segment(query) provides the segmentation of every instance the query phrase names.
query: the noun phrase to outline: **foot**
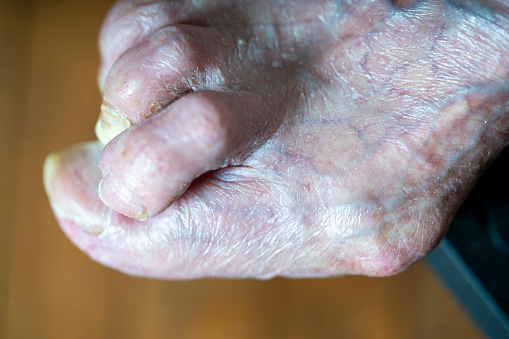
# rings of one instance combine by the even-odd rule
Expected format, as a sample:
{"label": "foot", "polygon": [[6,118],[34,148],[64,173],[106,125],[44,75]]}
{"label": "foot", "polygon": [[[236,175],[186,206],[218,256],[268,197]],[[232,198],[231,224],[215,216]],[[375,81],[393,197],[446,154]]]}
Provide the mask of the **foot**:
{"label": "foot", "polygon": [[270,278],[277,275],[293,277],[319,277],[344,274],[390,275],[401,271],[430,251],[438,243],[459,205],[485,167],[507,142],[509,86],[509,4],[505,1],[393,1],[279,0],[163,1],[134,0],[118,2],[106,18],[100,38],[103,61],[99,77],[104,102],[96,130],[101,143],[86,143],[49,157],[45,166],[45,183],[56,217],[71,240],[98,262],[131,274],[171,279],[217,276]]}

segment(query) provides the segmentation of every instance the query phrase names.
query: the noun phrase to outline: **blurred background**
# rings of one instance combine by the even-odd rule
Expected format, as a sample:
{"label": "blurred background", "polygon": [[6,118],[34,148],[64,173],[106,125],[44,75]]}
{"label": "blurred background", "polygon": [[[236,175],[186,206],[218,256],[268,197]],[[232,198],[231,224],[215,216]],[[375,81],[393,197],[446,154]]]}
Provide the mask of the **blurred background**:
{"label": "blurred background", "polygon": [[0,338],[348,338],[481,338],[480,333],[453,298],[424,263],[418,263],[402,274],[389,278],[348,277],[318,280],[275,279],[268,282],[218,279],[177,282],[166,282],[129,277],[96,264],[72,245],[60,230],[50,210],[42,185],[42,167],[45,156],[53,150],[64,148],[74,143],[95,138],[93,131],[101,101],[96,85],[96,71],[99,63],[96,40],[102,20],[113,0],[68,1],[60,0],[0,0],[0,317]]}

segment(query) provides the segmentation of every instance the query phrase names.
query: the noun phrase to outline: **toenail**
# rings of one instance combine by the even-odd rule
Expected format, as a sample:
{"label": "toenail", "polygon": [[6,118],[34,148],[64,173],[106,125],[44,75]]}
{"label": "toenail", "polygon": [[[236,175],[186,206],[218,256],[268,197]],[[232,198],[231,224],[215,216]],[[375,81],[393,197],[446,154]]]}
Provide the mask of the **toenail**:
{"label": "toenail", "polygon": [[[110,176],[107,180],[104,179],[99,183],[98,192],[99,197],[105,205],[114,210],[131,218],[141,221],[147,220],[149,216],[148,213],[147,208],[141,201],[141,199],[128,188],[118,180]],[[114,205],[110,199],[114,193],[116,205]],[[114,207],[116,206],[121,206],[122,211]]]}
{"label": "toenail", "polygon": [[97,137],[102,144],[105,145],[118,135],[133,125],[133,122],[123,113],[110,107],[109,105],[104,102],[101,106],[101,110],[100,115],[95,127],[95,132]]}
{"label": "toenail", "polygon": [[60,157],[55,153],[50,154],[46,157],[43,167],[43,181],[45,190],[47,195],[51,198],[52,196],[51,186],[51,182],[53,178],[57,168],[59,166],[60,162]]}

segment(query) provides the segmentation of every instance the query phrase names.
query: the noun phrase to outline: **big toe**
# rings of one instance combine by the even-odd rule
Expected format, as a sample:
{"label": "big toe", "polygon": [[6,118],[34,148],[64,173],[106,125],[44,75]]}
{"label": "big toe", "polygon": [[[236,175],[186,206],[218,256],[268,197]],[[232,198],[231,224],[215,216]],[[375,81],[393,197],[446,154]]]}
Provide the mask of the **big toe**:
{"label": "big toe", "polygon": [[98,234],[102,232],[107,225],[111,216],[111,211],[99,198],[96,188],[102,178],[98,165],[102,147],[99,142],[90,142],[77,145],[63,151],[54,153],[48,156],[44,165],[44,185],[52,207],[57,218],[71,221],[89,233]]}
{"label": "big toe", "polygon": [[102,145],[97,141],[77,145],[63,151],[54,153],[47,158],[44,167],[44,183],[52,207],[56,217],[63,231],[74,244],[93,259],[107,266],[116,268],[125,272],[145,276],[160,276],[159,268],[164,261],[161,256],[168,258],[167,252],[161,250],[161,246],[156,246],[153,240],[147,241],[149,230],[154,228],[154,233],[159,234],[160,230],[152,225],[142,225],[139,221],[128,218],[113,211],[102,203],[97,192],[97,186],[102,177],[97,163],[102,150]]}

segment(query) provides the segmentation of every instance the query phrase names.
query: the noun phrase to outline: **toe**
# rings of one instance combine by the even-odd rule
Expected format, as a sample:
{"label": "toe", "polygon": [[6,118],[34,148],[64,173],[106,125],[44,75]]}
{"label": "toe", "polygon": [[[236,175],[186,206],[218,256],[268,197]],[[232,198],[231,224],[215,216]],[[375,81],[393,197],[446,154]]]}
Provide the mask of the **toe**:
{"label": "toe", "polygon": [[229,47],[228,38],[222,33],[216,29],[185,25],[177,25],[163,28],[158,30],[130,49],[119,58],[112,67],[105,82],[103,98],[104,102],[96,129],[96,133],[102,142],[106,143],[124,129],[160,111],[177,98],[187,92],[194,90],[213,88],[220,88],[224,80],[224,74],[219,69],[225,70],[232,53]]}
{"label": "toe", "polygon": [[233,94],[205,91],[186,95],[160,113],[136,125],[116,138],[106,146],[101,157],[100,165],[104,179],[100,186],[100,198],[114,210],[127,216],[141,220],[160,213],[185,191],[192,181],[205,172],[230,165],[239,163],[255,149],[261,145],[277,128],[282,120],[281,109],[275,105],[269,110],[263,104],[264,99],[258,95],[248,94]]}
{"label": "toe", "polygon": [[106,76],[114,62],[127,50],[136,44],[148,35],[161,27],[173,24],[180,23],[178,16],[180,12],[179,8],[181,4],[177,1],[170,2],[166,1],[142,0],[118,1],[111,9],[104,20],[99,37],[99,48],[102,62],[99,71],[98,78],[99,88],[103,87]]}
{"label": "toe", "polygon": [[90,234],[98,234],[103,231],[111,215],[111,210],[104,205],[99,198],[96,187],[101,179],[101,174],[97,165],[103,147],[97,142],[91,142],[78,145],[57,153],[51,154],[46,160],[44,166],[44,185],[54,211],[58,218],[69,220]]}

